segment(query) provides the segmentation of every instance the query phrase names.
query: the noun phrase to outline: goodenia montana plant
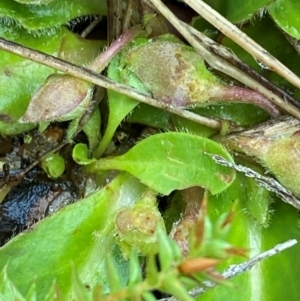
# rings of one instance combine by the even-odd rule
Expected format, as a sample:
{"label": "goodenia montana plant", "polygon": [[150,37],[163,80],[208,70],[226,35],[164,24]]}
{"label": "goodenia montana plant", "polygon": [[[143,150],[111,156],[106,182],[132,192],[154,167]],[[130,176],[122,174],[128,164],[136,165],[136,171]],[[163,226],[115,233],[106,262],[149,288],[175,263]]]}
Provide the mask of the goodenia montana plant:
{"label": "goodenia montana plant", "polygon": [[[77,292],[81,286],[72,280],[75,274],[84,285],[88,285],[95,290],[100,283],[104,294],[110,288],[112,295],[116,292],[116,297],[108,295],[108,300],[119,300],[117,292],[122,290],[125,297],[133,295],[136,287],[141,295],[156,287],[178,296],[186,296],[185,300],[190,300],[183,285],[178,285],[181,277],[189,276],[189,272],[182,267],[182,273],[179,268],[185,261],[177,244],[165,235],[161,222],[157,219],[157,215],[150,212],[149,202],[145,202],[145,194],[149,190],[136,179],[124,173],[116,177],[110,184],[89,197],[66,208],[37,224],[33,231],[25,232],[9,242],[1,250],[0,269],[5,269],[2,274],[3,278],[1,294],[7,300],[14,300],[18,295],[15,289],[11,289],[8,279],[12,281],[17,290],[25,296],[32,294],[37,296],[37,300],[47,300],[47,294],[51,294],[51,290],[58,292],[63,300]],[[148,258],[150,262],[148,268],[149,277],[143,280],[141,274],[141,270],[137,263],[139,258],[135,256],[129,262],[123,258],[114,238],[117,233],[122,233],[119,243],[121,247],[135,240],[135,245],[150,254],[154,251],[150,249],[145,249],[145,239],[128,228],[129,221],[125,220],[120,225],[120,217],[126,209],[128,217],[128,204],[123,203],[126,199],[131,201],[135,212],[139,210],[141,214],[146,213],[151,221],[161,225],[152,229],[159,228],[158,236],[153,232],[144,232],[144,236],[151,238],[150,247],[156,242],[161,262],[161,271],[155,264],[153,255]],[[195,240],[190,249],[192,258],[203,258],[203,264],[214,265],[222,259],[231,246],[226,240],[230,223],[223,224],[225,216],[220,217],[220,222],[215,225],[211,224],[204,212],[199,224],[206,236],[196,234]],[[219,247],[219,252],[215,247],[213,252],[207,246],[208,241],[202,241],[207,235],[211,237],[209,243]],[[128,274],[128,269],[134,264],[134,270]],[[114,260],[107,268],[106,260]],[[204,261],[205,258],[214,258],[214,261]],[[128,288],[122,287],[129,281]],[[176,285],[171,285],[170,277]],[[57,284],[53,286],[54,278]],[[99,252],[100,248],[106,252]],[[106,259],[109,252],[110,259]],[[88,293],[85,287],[84,294]],[[197,272],[203,272],[201,268]],[[35,287],[31,287],[35,281]],[[117,274],[112,277],[111,273]]]}
{"label": "goodenia montana plant", "polygon": [[[39,124],[41,130],[53,121],[78,123],[66,133],[69,143],[81,128],[86,135],[77,135],[75,147],[69,146],[58,154],[49,154],[41,159],[41,166],[47,176],[59,180],[69,175],[62,173],[72,159],[77,163],[75,177],[86,184],[82,199],[41,221],[12,239],[0,249],[0,296],[5,300],[155,300],[153,289],[169,294],[180,300],[195,300],[187,292],[209,278],[220,283],[215,289],[201,296],[199,300],[281,300],[282,296],[289,295],[291,300],[298,300],[299,292],[297,282],[289,279],[299,279],[297,264],[299,245],[271,260],[262,263],[250,272],[233,280],[234,289],[218,274],[230,265],[244,260],[246,252],[252,257],[288,239],[299,238],[297,209],[283,203],[271,192],[257,185],[255,180],[217,163],[213,158],[217,156],[232,164],[236,162],[262,174],[267,171],[298,197],[297,155],[298,131],[297,119],[277,116],[280,109],[256,92],[224,79],[208,66],[197,52],[170,34],[150,38],[135,26],[121,48],[115,44],[104,53],[107,62],[122,48],[120,53],[114,56],[107,69],[107,76],[115,81],[132,87],[164,104],[188,109],[209,117],[217,117],[223,128],[219,138],[216,129],[210,129],[165,111],[151,108],[115,90],[107,90],[107,106],[94,97],[95,88],[92,84],[29,61],[1,51],[0,91],[3,99],[0,105],[0,134],[5,135],[16,135],[34,128]],[[62,25],[74,23],[74,19],[93,14],[107,16],[106,1],[25,1],[2,1],[0,5],[1,37],[41,51],[99,72],[106,66],[104,62],[94,69],[106,41],[93,41],[80,38]],[[299,74],[299,68],[292,63],[300,57],[274,24],[297,39],[299,27],[291,12],[283,17],[279,8],[294,7],[290,0],[277,0],[266,7],[268,1],[253,0],[252,4],[229,1],[214,1],[214,5],[231,21],[241,23],[253,17],[245,31],[262,44],[266,43],[283,62]],[[241,58],[276,84],[297,93],[296,88],[265,70],[240,49],[232,47]],[[125,142],[121,139],[114,143],[121,123],[129,137]],[[226,135],[233,122],[235,127],[251,125],[255,127]],[[144,127],[134,135],[125,129],[134,127],[132,123],[150,126],[150,130]],[[208,26],[206,22],[192,24],[203,32]],[[224,45],[229,43],[226,38],[219,37],[218,41]],[[87,123],[82,122],[85,113],[91,113]],[[264,11],[268,11],[271,17],[260,19]],[[236,151],[252,157],[236,156]],[[270,116],[275,119],[262,125]],[[172,240],[166,233],[175,233]],[[261,16],[254,21],[255,14]]]}

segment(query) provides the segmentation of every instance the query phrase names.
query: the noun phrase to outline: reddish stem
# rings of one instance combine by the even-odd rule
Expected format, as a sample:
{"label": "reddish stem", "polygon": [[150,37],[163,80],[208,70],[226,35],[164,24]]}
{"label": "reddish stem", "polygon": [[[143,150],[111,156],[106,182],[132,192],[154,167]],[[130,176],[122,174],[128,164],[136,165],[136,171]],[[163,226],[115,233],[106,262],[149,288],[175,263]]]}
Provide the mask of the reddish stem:
{"label": "reddish stem", "polygon": [[280,115],[280,112],[275,105],[263,96],[257,92],[246,88],[240,87],[227,87],[219,88],[212,90],[210,100],[224,100],[230,102],[247,103],[256,105],[260,107],[269,113],[273,117]]}
{"label": "reddish stem", "polygon": [[142,32],[142,30],[140,26],[134,26],[121,35],[120,37],[113,42],[112,42],[110,46],[95,58],[88,66],[88,68],[92,70],[100,73],[110,62],[115,55],[125,46],[135,38]]}

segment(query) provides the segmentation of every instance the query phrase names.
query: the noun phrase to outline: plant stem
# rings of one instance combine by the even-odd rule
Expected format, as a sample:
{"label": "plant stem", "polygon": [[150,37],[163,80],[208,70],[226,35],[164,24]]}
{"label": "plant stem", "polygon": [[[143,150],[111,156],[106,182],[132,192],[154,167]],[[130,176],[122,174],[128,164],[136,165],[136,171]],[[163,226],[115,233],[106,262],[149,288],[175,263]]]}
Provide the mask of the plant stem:
{"label": "plant stem", "polygon": [[130,42],[141,33],[143,32],[141,26],[136,26],[131,28],[119,37],[118,39],[114,40],[108,48],[94,59],[88,66],[88,68],[99,73],[103,71],[107,66],[115,55],[120,52],[120,50]]}

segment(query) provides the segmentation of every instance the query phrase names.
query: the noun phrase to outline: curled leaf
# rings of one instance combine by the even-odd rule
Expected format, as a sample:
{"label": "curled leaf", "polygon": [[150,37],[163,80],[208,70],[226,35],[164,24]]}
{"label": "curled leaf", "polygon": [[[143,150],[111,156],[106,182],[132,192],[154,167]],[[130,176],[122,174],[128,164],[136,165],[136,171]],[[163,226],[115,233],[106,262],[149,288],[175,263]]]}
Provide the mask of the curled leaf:
{"label": "curled leaf", "polygon": [[26,112],[20,121],[25,123],[29,122],[34,123],[57,120],[62,121],[73,119],[85,111],[90,103],[92,95],[92,88],[91,84],[67,75],[55,74],[51,74],[47,79],[44,85],[33,95]]}
{"label": "curled leaf", "polygon": [[57,154],[51,154],[42,160],[42,167],[49,177],[55,179],[59,177],[64,173],[65,169],[65,163],[64,158]]}
{"label": "curled leaf", "polygon": [[82,143],[79,143],[75,145],[72,152],[72,156],[74,160],[77,164],[84,165],[86,165],[96,161],[95,159],[89,157],[89,150],[87,145]]}
{"label": "curled leaf", "polygon": [[300,23],[299,18],[300,8],[297,1],[289,0],[278,0],[271,3],[268,7],[268,11],[274,20],[281,29],[286,32],[290,35],[298,40],[300,39]]}
{"label": "curled leaf", "polygon": [[[53,69],[34,62],[16,56],[5,51],[0,51],[1,58],[0,65],[0,92],[1,96],[0,109],[0,133],[4,135],[15,135],[29,130],[35,127],[35,124],[22,124],[18,121],[25,113],[32,95],[44,82],[48,76],[54,72]],[[39,37],[34,37],[23,30],[18,28],[0,27],[0,37],[10,40],[23,45],[61,58],[76,64],[83,64],[92,59],[99,51],[100,43],[97,41],[90,41],[79,38],[64,27],[58,31],[55,36]],[[59,99],[55,99],[56,103],[62,101]]]}

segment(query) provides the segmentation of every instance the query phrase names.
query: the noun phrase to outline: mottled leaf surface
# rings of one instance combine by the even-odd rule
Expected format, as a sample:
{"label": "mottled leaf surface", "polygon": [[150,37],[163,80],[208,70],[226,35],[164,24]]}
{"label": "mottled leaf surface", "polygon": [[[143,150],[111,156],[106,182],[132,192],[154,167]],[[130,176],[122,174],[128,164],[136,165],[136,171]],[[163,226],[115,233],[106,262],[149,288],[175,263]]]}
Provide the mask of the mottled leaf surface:
{"label": "mottled leaf surface", "polygon": [[[47,77],[55,71],[50,68],[29,60],[24,59],[4,51],[0,51],[1,58],[0,65],[0,92],[1,96],[0,109],[0,134],[11,135],[20,133],[33,128],[34,124],[22,124],[17,121],[25,112],[30,101],[32,95],[43,83]],[[0,27],[0,37],[16,42],[25,46],[39,50],[77,64],[83,64],[89,61],[96,56],[102,44],[97,41],[90,41],[82,39],[78,37],[63,27],[58,31],[55,36],[44,36],[38,38],[28,34],[25,30]]]}

